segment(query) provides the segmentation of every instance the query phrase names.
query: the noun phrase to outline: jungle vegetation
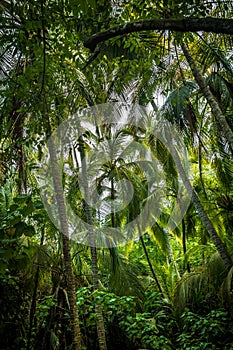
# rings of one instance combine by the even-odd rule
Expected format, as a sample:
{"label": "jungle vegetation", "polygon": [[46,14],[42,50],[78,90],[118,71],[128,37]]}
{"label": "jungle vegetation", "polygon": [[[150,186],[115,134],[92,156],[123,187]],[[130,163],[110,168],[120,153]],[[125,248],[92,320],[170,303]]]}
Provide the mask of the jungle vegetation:
{"label": "jungle vegetation", "polygon": [[[233,3],[227,0],[136,0],[131,1],[121,0],[0,0],[0,349],[5,350],[54,350],[221,349],[233,349],[233,307],[232,302],[233,240]],[[69,128],[69,118],[76,115],[75,134],[67,149],[56,143]],[[117,108],[117,118],[107,123],[97,123],[98,108]],[[135,105],[145,112],[141,125],[136,123]],[[81,126],[85,111],[95,128]],[[171,138],[167,145],[163,140],[169,128]],[[181,139],[186,153],[179,157]],[[75,225],[75,239],[70,234],[70,225]],[[74,213],[79,219],[78,224],[69,220]],[[38,172],[45,175],[43,185],[38,179]],[[124,227],[128,227],[126,240],[122,235]],[[126,119],[124,106],[130,108]],[[66,150],[63,161],[58,157]],[[125,204],[120,206],[121,195]],[[155,182],[157,176],[163,180]]]}

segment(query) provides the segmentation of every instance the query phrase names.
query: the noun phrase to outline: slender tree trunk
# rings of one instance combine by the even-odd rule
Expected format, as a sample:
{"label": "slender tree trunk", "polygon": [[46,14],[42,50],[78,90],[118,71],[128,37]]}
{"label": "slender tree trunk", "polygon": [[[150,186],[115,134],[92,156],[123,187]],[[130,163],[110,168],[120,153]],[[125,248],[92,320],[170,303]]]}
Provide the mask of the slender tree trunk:
{"label": "slender tree trunk", "polygon": [[[183,218],[182,221],[182,238],[183,252],[185,256],[187,250],[186,245],[186,231],[185,222]],[[190,266],[189,262],[185,263],[184,261],[185,269],[187,268],[187,270],[190,274],[190,271],[191,273]]]}
{"label": "slender tree trunk", "polygon": [[113,177],[110,182],[111,182],[111,202],[112,200],[111,205],[111,224],[114,229],[115,227],[115,213],[114,208],[112,204],[114,199],[115,199],[115,193],[114,184]]}
{"label": "slender tree trunk", "polygon": [[52,170],[52,177],[56,198],[60,222],[60,229],[62,236],[63,259],[67,290],[71,328],[72,338],[72,350],[82,350],[82,339],[78,312],[76,300],[75,279],[72,266],[72,262],[70,250],[69,236],[68,223],[62,185],[62,180],[60,174],[53,137],[51,135],[51,125],[47,107],[45,84],[46,82],[46,49],[47,45],[46,40],[46,23],[44,13],[44,3],[41,1],[41,18],[42,30],[43,52],[43,66],[41,92],[43,113],[46,123],[46,136],[49,137],[48,142],[48,146]]}
{"label": "slender tree trunk", "polygon": [[231,149],[233,152],[233,133],[226,120],[225,116],[223,115],[222,111],[217,102],[209,87],[206,83],[201,73],[189,51],[187,45],[183,44],[181,46],[184,54],[192,72],[196,81],[200,88],[203,95],[206,99],[216,120],[221,128],[221,129],[229,143]]}
{"label": "slender tree trunk", "polygon": [[199,141],[198,150],[198,162],[199,174],[200,182],[203,192],[205,199],[208,200],[208,197],[206,192],[204,183],[203,179],[202,164],[202,147],[200,143],[200,139]]}
{"label": "slender tree trunk", "polygon": [[138,222],[138,219],[136,219],[138,230],[143,249],[146,256],[146,257],[150,270],[155,281],[159,291],[164,299],[165,297],[163,290],[159,281],[156,273],[154,269],[151,261],[149,255],[146,245],[143,238],[143,234],[142,234],[140,226]]}
{"label": "slender tree trunk", "polygon": [[[36,309],[37,293],[39,278],[39,274],[40,268],[41,267],[37,266],[35,277],[33,292],[32,300],[30,309],[29,318],[29,329],[27,339],[27,345],[26,349],[29,350],[31,349],[31,342],[32,330],[34,322],[34,318]],[[44,240],[44,228],[43,226],[40,242],[40,248],[42,247]]]}
{"label": "slender tree trunk", "polygon": [[[95,311],[97,315],[97,329],[99,345],[100,350],[107,350],[106,334],[105,329],[103,314],[102,308],[101,304],[97,303],[95,306]],[[99,290],[99,285],[98,266],[98,262],[97,251],[96,247],[91,247],[92,266],[93,284],[93,289],[95,290]]]}
{"label": "slender tree trunk", "polygon": [[67,286],[67,292],[69,304],[71,324],[72,340],[72,346],[73,350],[82,350],[82,340],[79,321],[77,306],[76,301],[75,280],[72,267],[72,263],[70,251],[68,224],[65,204],[62,185],[56,154],[55,145],[51,136],[48,143],[52,169],[52,174],[58,209],[60,221],[60,229],[62,234],[63,252],[63,259],[64,265],[65,275]]}
{"label": "slender tree trunk", "polygon": [[148,251],[146,246],[145,243],[143,236],[141,234],[140,239],[140,240],[142,244],[144,252],[146,256],[147,261],[151,271],[153,277],[155,281],[160,293],[161,293],[162,297],[165,298],[165,296],[162,288],[154,269],[150,259]]}
{"label": "slender tree trunk", "polygon": [[[183,182],[186,188],[190,195],[192,195],[192,200],[194,205],[196,209],[199,214],[202,221],[207,230],[210,237],[221,257],[227,269],[230,269],[233,263],[225,245],[221,240],[219,236],[207,214],[196,192],[193,188],[185,171],[182,165],[178,154],[175,148],[172,144],[172,142],[169,143],[171,153],[172,155],[180,175]],[[169,136],[170,138],[171,133],[170,131]]]}
{"label": "slender tree trunk", "polygon": [[[92,269],[93,287],[94,290],[99,290],[98,262],[98,259],[96,245],[96,237],[94,229],[93,230],[94,225],[92,215],[92,210],[90,206],[90,199],[89,190],[87,169],[85,157],[85,149],[82,134],[79,127],[78,134],[79,132],[79,140],[81,160],[82,167],[81,172],[84,191],[85,209],[85,214],[87,222],[89,226],[89,241],[91,252]],[[105,329],[103,314],[101,304],[97,303],[95,306],[95,311],[97,315],[97,329],[99,346],[100,350],[107,350],[106,334]]]}

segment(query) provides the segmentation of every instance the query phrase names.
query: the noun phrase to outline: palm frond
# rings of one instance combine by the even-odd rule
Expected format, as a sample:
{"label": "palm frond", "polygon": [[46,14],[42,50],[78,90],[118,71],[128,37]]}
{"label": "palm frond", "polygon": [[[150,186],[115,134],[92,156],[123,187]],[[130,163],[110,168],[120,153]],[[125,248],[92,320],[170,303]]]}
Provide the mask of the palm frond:
{"label": "palm frond", "polygon": [[232,295],[233,277],[233,268],[232,266],[222,284],[220,291],[220,294],[221,298],[224,303],[226,307],[231,308],[232,306]]}
{"label": "palm frond", "polygon": [[210,296],[214,291],[214,286],[210,284],[208,273],[206,268],[201,268],[194,272],[184,274],[181,279],[178,283],[175,290],[174,297],[174,306],[178,314],[182,314],[186,307],[187,308],[197,311],[199,308],[199,310],[203,307],[201,304],[209,294]]}
{"label": "palm frond", "polygon": [[160,113],[162,117],[173,123],[175,123],[182,129],[188,126],[188,120],[185,118],[186,114],[186,109],[189,103],[189,100],[193,92],[193,91],[196,87],[195,83],[191,81],[189,81],[184,85],[171,92],[168,96],[165,102],[161,108],[160,109]]}

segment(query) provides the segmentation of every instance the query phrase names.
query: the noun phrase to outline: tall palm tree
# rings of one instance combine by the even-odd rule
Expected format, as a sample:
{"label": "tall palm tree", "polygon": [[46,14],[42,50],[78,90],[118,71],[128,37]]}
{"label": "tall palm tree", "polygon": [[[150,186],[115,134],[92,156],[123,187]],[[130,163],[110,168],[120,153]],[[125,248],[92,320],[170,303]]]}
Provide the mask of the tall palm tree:
{"label": "tall palm tree", "polygon": [[64,268],[67,285],[67,291],[69,303],[70,313],[71,318],[72,340],[72,345],[74,349],[81,350],[82,348],[82,340],[79,322],[77,306],[76,300],[75,285],[75,281],[73,271],[70,251],[68,223],[65,204],[64,200],[63,189],[61,181],[61,176],[58,165],[58,161],[56,155],[56,151],[53,139],[51,136],[48,143],[49,149],[49,153],[51,161],[52,172],[52,176],[54,188],[58,209],[60,225],[61,235],[62,233],[63,252],[63,256]]}
{"label": "tall palm tree", "polygon": [[[99,284],[98,267],[98,260],[96,244],[96,238],[93,219],[92,214],[92,210],[89,204],[90,202],[90,190],[89,188],[88,177],[86,159],[85,160],[86,155],[85,146],[81,129],[79,122],[78,124],[79,148],[80,152],[81,164],[81,173],[82,183],[84,190],[84,209],[85,213],[86,221],[89,226],[89,233],[88,231],[89,238],[89,242],[91,253],[92,271],[93,283],[93,287],[94,291],[100,288]],[[107,350],[107,346],[103,313],[101,305],[98,302],[95,306],[95,310],[97,315],[97,327],[99,346],[100,350]]]}
{"label": "tall palm tree", "polygon": [[[85,141],[89,150],[88,155],[90,162],[88,168],[93,180],[91,181],[92,185],[84,191],[89,191],[88,196],[92,193],[98,194],[99,198],[96,202],[110,201],[110,204],[104,207],[103,202],[99,208],[102,218],[106,217],[106,224],[103,224],[101,235],[106,234],[106,237],[112,234],[112,240],[117,244],[132,239],[136,239],[144,233],[151,224],[153,215],[156,215],[156,206],[151,212],[151,219],[149,214],[144,218],[139,215],[143,208],[143,203],[148,199],[148,186],[152,185],[158,175],[156,166],[146,160],[146,155],[149,150],[149,144],[141,129],[131,125],[125,120],[122,126],[119,120],[119,109],[118,111],[116,123],[112,122],[109,126],[99,122],[99,125],[93,117],[94,127],[85,130]],[[157,150],[157,157],[164,162],[164,168],[170,176],[170,181],[175,183],[174,179],[177,175],[172,162],[168,164],[167,160],[168,152],[164,152],[163,156],[158,157],[159,147]],[[152,273],[161,292],[162,289],[146,250],[146,248],[142,237],[141,241]],[[120,195],[125,196],[126,205],[125,209],[120,210],[115,210],[113,201],[117,202],[120,198]],[[128,198],[130,194],[130,188],[119,186],[119,182],[125,179],[130,181],[134,189],[134,194],[132,198]],[[119,242],[117,238],[117,230],[111,230],[115,228],[122,232],[124,241],[120,235]],[[136,143],[134,140],[141,132],[141,141]],[[88,115],[90,120],[92,114],[97,115],[98,109],[93,109],[93,113]],[[149,193],[150,201],[158,193]],[[124,228],[126,224],[128,236],[124,237]],[[100,115],[103,111],[105,106],[100,106],[99,111]],[[90,198],[86,198],[86,202],[91,203]],[[89,178],[85,169],[86,179]],[[127,221],[132,224],[127,226]],[[98,132],[92,132],[98,128]],[[142,144],[145,137],[145,145]],[[93,226],[93,218],[90,222]],[[104,243],[104,237],[100,242]],[[144,177],[147,172],[148,178]],[[107,118],[111,119],[109,113]],[[165,231],[161,231],[165,236]],[[127,204],[128,199],[131,201]],[[94,185],[96,181],[98,185]]]}
{"label": "tall palm tree", "polygon": [[179,157],[175,148],[172,144],[170,144],[171,148],[170,149],[172,153],[178,169],[181,177],[184,183],[186,188],[192,196],[192,200],[195,207],[200,216],[200,217],[208,232],[217,250],[222,258],[227,269],[230,269],[232,265],[232,260],[230,255],[225,245],[220,238],[214,227],[205,210],[200,200],[198,195],[195,190],[194,190],[186,173],[180,161]]}
{"label": "tall palm tree", "polygon": [[233,150],[233,133],[215,97],[212,93],[209,87],[206,83],[192,56],[189,50],[187,45],[183,43],[181,46],[188,63],[197,83],[200,87],[201,91],[209,104],[212,112],[217,122],[220,126],[225,135],[227,140],[228,140],[231,150]]}
{"label": "tall palm tree", "polygon": [[[45,8],[43,3],[37,4],[33,10],[15,3],[16,2],[4,2],[4,12],[0,14],[6,26],[5,31],[1,37],[1,41],[5,37],[7,42],[12,40],[12,46],[8,45],[3,53],[3,57],[8,60],[7,71],[2,70],[4,74],[9,77],[8,88],[10,89],[18,86],[22,87],[18,82],[20,78],[24,79],[27,72],[28,65],[38,67],[36,54],[34,51],[35,47],[34,38],[40,49],[39,56],[42,52],[43,69],[42,84],[34,78],[32,84],[37,87],[37,94],[40,92],[43,102],[39,108],[45,105],[44,101],[46,100],[45,94],[46,84],[45,79],[47,58],[46,53],[47,46],[46,39],[45,16],[44,12]],[[60,176],[57,170],[57,164],[56,153],[52,139],[50,139],[49,148],[53,173],[53,179],[61,226],[60,227],[62,233],[63,251],[64,273],[66,277],[69,308],[71,323],[73,349],[82,350],[82,345],[76,301],[75,286],[75,282],[72,267],[68,234],[68,228],[63,196],[63,191]],[[26,121],[30,119],[28,111],[33,109],[31,105],[27,106],[26,112],[21,112],[20,108],[24,109],[25,104],[29,104],[26,98],[18,89],[17,93],[13,93],[13,103],[12,108],[14,119],[13,123],[16,139],[22,139],[18,141],[20,145],[19,154],[21,156],[19,160],[19,190],[22,191],[24,175],[24,155],[22,146],[24,142]],[[41,29],[39,34],[35,34],[32,45],[27,50],[27,39],[33,34],[26,25],[27,21],[33,20],[35,15],[34,11],[39,14]],[[41,125],[40,133],[44,126],[46,135],[51,134],[51,122],[47,114],[42,107],[42,112],[43,116],[47,121],[47,125]],[[23,31],[25,35],[25,41],[18,38]],[[30,120],[31,132],[34,128],[32,119]],[[10,66],[8,56],[12,57],[12,61]],[[5,97],[6,105],[8,105],[9,98]],[[14,59],[14,55],[18,58],[18,62]],[[9,35],[9,29],[11,34]]]}

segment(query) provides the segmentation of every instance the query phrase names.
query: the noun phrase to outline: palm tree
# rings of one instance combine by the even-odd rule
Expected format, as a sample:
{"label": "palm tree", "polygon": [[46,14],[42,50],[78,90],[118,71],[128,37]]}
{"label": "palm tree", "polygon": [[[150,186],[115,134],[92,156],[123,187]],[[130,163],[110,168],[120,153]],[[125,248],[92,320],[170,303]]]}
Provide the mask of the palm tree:
{"label": "palm tree", "polygon": [[216,99],[212,93],[208,85],[206,84],[204,79],[193,58],[186,44],[182,44],[181,46],[188,63],[197,83],[200,87],[201,91],[209,104],[211,108],[211,110],[216,119],[217,123],[219,124],[227,139],[231,148],[232,151],[233,149],[233,133],[221,109],[218,104],[217,100]]}
{"label": "palm tree", "polygon": [[[89,156],[90,162],[89,167],[90,175],[94,178],[91,182],[93,185],[89,186],[89,197],[91,191],[98,193],[99,197],[98,202],[110,200],[110,205],[105,208],[102,204],[99,209],[103,218],[105,215],[107,225],[120,230],[124,234],[124,226],[127,226],[127,233],[125,240],[136,239],[142,236],[150,225],[151,219],[148,215],[143,218],[139,216],[141,210],[143,210],[143,203],[146,199],[148,195],[148,180],[150,178],[153,184],[154,178],[157,174],[158,169],[145,160],[142,161],[149,149],[147,140],[141,129],[138,129],[134,126],[128,125],[126,120],[122,126],[118,116],[116,127],[114,122],[110,125],[103,124],[99,129],[100,122],[95,125],[96,121],[93,117],[94,128],[90,128],[84,132],[89,136],[84,137],[89,148]],[[118,194],[123,194],[127,191],[127,187],[119,187],[118,182],[124,179],[130,181],[134,189],[134,195],[124,210],[118,211],[114,210],[113,201],[118,201]],[[165,149],[162,149],[164,154],[157,155],[161,151],[161,147],[156,150],[156,155],[164,164],[164,168],[168,177],[168,182],[173,182],[173,186],[176,187],[174,178],[178,176],[172,162],[167,163],[168,153]],[[162,293],[162,288],[159,282],[149,257],[143,238],[140,238],[149,266],[158,286],[158,288]],[[121,240],[117,241],[116,231],[109,229],[104,225],[101,231],[106,234],[113,234],[112,239],[115,244],[121,243]],[[141,143],[135,143],[133,138],[137,138],[137,134],[140,130],[141,136]],[[139,153],[138,157],[142,159],[137,165],[137,153]],[[104,108],[102,105],[98,112],[103,112]],[[98,110],[93,109],[93,115],[96,115]],[[152,193],[150,197],[156,196],[158,192]],[[146,179],[144,172],[148,172],[148,179]],[[95,192],[93,186],[96,181],[97,183]],[[126,220],[134,224],[128,226]],[[93,132],[98,126],[98,132]],[[168,247],[167,236],[165,240]],[[90,199],[85,200],[90,204]],[[145,145],[142,144],[145,137]],[[162,230],[163,234],[165,237],[165,231]],[[109,113],[107,117],[111,120]],[[125,199],[127,202],[127,192]],[[99,242],[104,242],[104,238]],[[89,113],[89,122],[91,117]],[[141,165],[144,170],[140,169]],[[89,178],[86,174],[85,178]],[[93,218],[91,222],[93,226]]]}
{"label": "palm tree", "polygon": [[232,265],[232,260],[228,252],[226,247],[222,241],[221,240],[212,223],[207,214],[200,200],[198,195],[195,190],[194,190],[182,165],[180,161],[179,157],[175,148],[172,144],[170,144],[171,148],[170,149],[175,161],[181,177],[184,183],[186,188],[192,196],[192,200],[195,207],[200,216],[200,217],[208,232],[217,250],[222,258],[227,269],[230,269]]}
{"label": "palm tree", "polygon": [[82,348],[82,340],[79,322],[75,290],[75,281],[73,271],[70,251],[68,223],[67,219],[66,208],[64,200],[63,189],[61,181],[60,173],[56,156],[56,152],[54,142],[52,137],[50,137],[48,145],[49,145],[49,153],[51,161],[53,183],[56,197],[60,222],[60,228],[62,235],[64,268],[67,285],[67,291],[69,303],[71,320],[72,338],[72,345],[74,349],[81,350]]}
{"label": "palm tree", "polygon": [[[84,208],[86,219],[86,221],[89,226],[89,242],[91,253],[92,268],[93,286],[94,291],[99,289],[98,262],[96,243],[95,229],[93,229],[93,224],[92,210],[89,205],[90,201],[90,191],[89,187],[88,180],[87,166],[85,156],[85,147],[83,137],[81,130],[80,124],[78,122],[79,149],[80,150],[81,164],[81,172],[82,182],[84,190],[84,202],[85,200]],[[95,310],[97,315],[97,327],[99,346],[100,350],[107,350],[107,345],[106,338],[104,321],[102,309],[101,305],[98,302],[95,306]]]}
{"label": "palm tree", "polygon": [[[24,78],[27,71],[27,66],[37,66],[37,58],[32,44],[28,50],[26,47],[27,43],[16,39],[19,32],[24,31],[25,39],[33,35],[31,31],[24,28],[22,24],[33,18],[35,14],[29,8],[28,12],[24,6],[20,7],[15,3],[4,2],[4,12],[0,14],[6,24],[6,28],[1,38],[7,37],[6,41],[13,40],[13,47],[8,45],[2,55],[8,63],[7,67],[8,71],[2,71],[7,77],[9,72],[8,88],[13,90],[21,85],[17,82]],[[73,348],[81,350],[82,346],[78,315],[76,302],[75,283],[72,267],[68,234],[68,228],[65,208],[63,196],[63,191],[57,166],[56,152],[55,152],[53,140],[50,138],[49,147],[53,173],[52,173],[60,220],[63,245],[63,253],[64,271],[67,282],[67,291],[71,322]],[[26,120],[28,120],[28,110],[34,108],[30,105],[27,111],[21,113],[20,108],[24,109],[26,98],[20,92],[20,87],[17,92],[13,94],[12,104],[9,107],[9,98],[6,96],[5,104],[11,112],[9,125],[13,127],[13,135],[17,142],[20,146],[16,145],[19,155],[19,166],[18,164],[19,178],[18,183],[19,191],[22,192],[24,186],[26,192],[25,169],[25,158],[23,148]],[[41,29],[40,34],[35,35],[35,39],[39,45],[43,56],[43,76],[40,88],[33,77],[34,84],[39,90],[42,97],[43,103],[41,104],[43,117],[47,120],[47,125],[44,130],[48,136],[51,132],[51,121],[47,115],[47,111],[44,113],[46,101],[45,92],[46,87],[45,76],[47,67],[46,54],[47,49],[44,7],[42,3],[37,5],[35,11],[39,11],[41,18]],[[8,35],[8,28],[12,29],[10,37]],[[35,128],[31,119],[31,131]],[[14,59],[14,55],[18,57],[18,62]],[[13,59],[9,65],[9,57]],[[33,297],[32,305],[35,302]],[[11,121],[12,117],[16,120]]]}

